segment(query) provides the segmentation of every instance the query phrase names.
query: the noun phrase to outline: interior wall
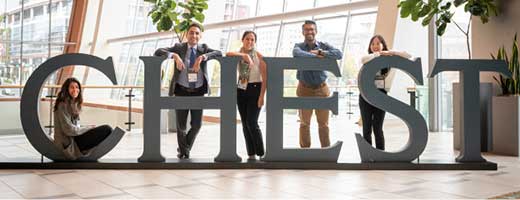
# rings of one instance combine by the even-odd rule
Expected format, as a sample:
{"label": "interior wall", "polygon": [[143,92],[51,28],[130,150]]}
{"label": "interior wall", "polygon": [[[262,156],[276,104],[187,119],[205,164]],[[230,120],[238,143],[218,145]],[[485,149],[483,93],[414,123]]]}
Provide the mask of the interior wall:
{"label": "interior wall", "polygon": [[[510,53],[513,38],[516,33],[520,32],[520,11],[520,1],[516,0],[498,0],[500,12],[499,16],[490,18],[488,23],[484,24],[478,19],[473,20],[471,31],[472,33],[472,54],[474,59],[491,59],[490,53],[496,54],[499,48],[504,45],[509,54]],[[493,79],[494,73],[489,73],[481,73],[481,82],[493,82],[497,90],[498,86]]]}

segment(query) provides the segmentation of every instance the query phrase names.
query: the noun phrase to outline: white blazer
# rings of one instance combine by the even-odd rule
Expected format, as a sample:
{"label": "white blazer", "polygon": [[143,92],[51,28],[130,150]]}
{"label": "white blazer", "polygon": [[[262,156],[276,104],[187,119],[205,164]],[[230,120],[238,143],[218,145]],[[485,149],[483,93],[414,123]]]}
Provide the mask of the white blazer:
{"label": "white blazer", "polygon": [[[391,86],[394,78],[395,76],[395,69],[390,68],[390,69],[384,80],[384,88],[387,92],[390,91]],[[376,52],[365,56],[363,56],[361,60],[362,64],[365,64],[373,59],[378,57],[381,56],[379,52]],[[397,56],[400,56],[404,58],[411,59],[412,57],[410,54],[404,51],[399,51],[389,50],[389,52],[390,52]]]}

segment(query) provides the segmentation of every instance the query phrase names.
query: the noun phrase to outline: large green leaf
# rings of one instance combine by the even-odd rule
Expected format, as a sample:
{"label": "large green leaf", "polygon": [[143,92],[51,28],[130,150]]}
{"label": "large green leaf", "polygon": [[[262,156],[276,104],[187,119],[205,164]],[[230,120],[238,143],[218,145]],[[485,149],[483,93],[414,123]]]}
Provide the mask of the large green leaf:
{"label": "large green leaf", "polygon": [[442,36],[445,32],[447,25],[446,23],[441,23],[439,27],[438,25],[437,31],[437,35]]}
{"label": "large green leaf", "polygon": [[146,0],[144,1],[156,4],[154,6],[148,14],[158,31],[175,31],[179,37],[183,37],[184,32],[186,32],[190,24],[196,21],[202,24],[205,19],[204,11],[208,9],[207,0],[191,0],[187,1],[169,0]]}
{"label": "large green leaf", "polygon": [[155,24],[159,21],[161,17],[161,13],[159,12],[155,12],[151,14],[152,22]]}
{"label": "large green leaf", "polygon": [[173,24],[173,23],[168,16],[164,16],[160,19],[159,24],[159,26],[161,31],[168,31],[172,28]]}
{"label": "large green leaf", "polygon": [[205,19],[205,16],[201,13],[195,13],[194,15],[195,19],[201,23],[203,23]]}
{"label": "large green leaf", "polygon": [[144,2],[148,2],[151,3],[156,4],[158,0],[144,0]]}
{"label": "large green leaf", "polygon": [[520,63],[518,46],[517,37],[516,33],[514,37],[510,55],[508,55],[504,47],[499,48],[496,56],[491,55],[493,59],[504,60],[508,66],[508,68],[512,75],[512,77],[504,77],[501,75],[499,75],[499,78],[494,77],[495,80],[500,86],[504,95],[520,95]]}

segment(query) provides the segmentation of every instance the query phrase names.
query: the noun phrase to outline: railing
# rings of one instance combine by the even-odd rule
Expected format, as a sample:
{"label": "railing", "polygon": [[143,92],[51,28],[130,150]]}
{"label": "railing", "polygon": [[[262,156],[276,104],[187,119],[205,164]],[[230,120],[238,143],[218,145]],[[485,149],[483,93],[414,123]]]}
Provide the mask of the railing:
{"label": "railing", "polygon": [[[136,96],[132,93],[136,89],[144,89],[144,86],[119,86],[115,85],[109,86],[87,85],[84,85],[81,89],[128,89],[128,93],[124,96],[128,98],[128,121],[124,123],[128,126],[127,130],[130,131],[132,130],[132,125],[135,125],[135,122],[132,121],[132,98]],[[49,102],[50,113],[49,124],[44,127],[49,129],[49,135],[52,131],[53,126],[52,123],[52,106],[53,102],[56,97],[55,94],[57,92],[51,92],[51,94],[45,96]],[[22,85],[0,85],[0,89],[22,89],[26,86]],[[46,85],[41,88],[52,89],[57,89],[61,88],[61,85]],[[19,97],[14,99],[19,100]]]}
{"label": "railing", "polygon": [[[349,121],[355,113],[355,110],[357,106],[357,97],[356,97],[359,93],[357,85],[349,85],[345,86],[328,86],[332,92],[337,91],[339,92],[340,100],[346,100],[347,107],[345,112],[348,116]],[[135,96],[134,90],[139,89],[144,89],[144,86],[122,86],[112,85],[108,86],[92,85],[85,85],[81,87],[84,89],[125,89],[129,91],[124,95],[128,100],[127,106],[128,105],[127,109],[123,110],[128,112],[128,116],[127,121],[123,124],[127,125],[127,130],[131,131],[135,123],[132,118],[133,107],[132,102]],[[410,105],[417,109],[417,105],[421,105],[416,101],[420,101],[420,95],[418,95],[416,87],[408,87],[407,90],[410,96]],[[51,131],[53,127],[52,124],[52,105],[55,98],[55,91],[51,91],[50,95],[46,95],[45,97],[49,102],[50,114],[49,120],[49,124],[44,127],[47,128]],[[22,89],[25,87],[22,85],[0,85],[0,89]],[[41,88],[53,89],[57,89],[61,88],[61,85],[46,85]],[[298,87],[293,85],[290,86],[285,86],[284,89],[290,89],[294,90]],[[211,86],[212,91],[217,91],[221,88],[218,86]],[[15,98],[15,100],[19,100],[19,98]],[[169,88],[162,88],[166,90]]]}

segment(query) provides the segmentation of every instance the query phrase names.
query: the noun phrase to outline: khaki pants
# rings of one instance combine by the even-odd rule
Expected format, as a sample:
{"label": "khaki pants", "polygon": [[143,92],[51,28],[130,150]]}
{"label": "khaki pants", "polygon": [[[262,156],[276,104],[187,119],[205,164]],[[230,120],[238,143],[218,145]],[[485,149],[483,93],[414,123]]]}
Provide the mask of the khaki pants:
{"label": "khaki pants", "polygon": [[[329,110],[312,109],[314,110],[304,109],[299,110],[300,124],[299,132],[300,146],[303,148],[307,148],[311,146],[310,129],[310,124],[313,111],[315,111],[316,116],[319,128],[319,136],[321,144],[321,147],[326,147],[330,146],[329,131],[328,123],[329,119]],[[300,82],[297,88],[297,97],[328,97],[330,94],[330,90],[326,84],[324,84],[320,87],[316,88],[311,88],[306,86]]]}

